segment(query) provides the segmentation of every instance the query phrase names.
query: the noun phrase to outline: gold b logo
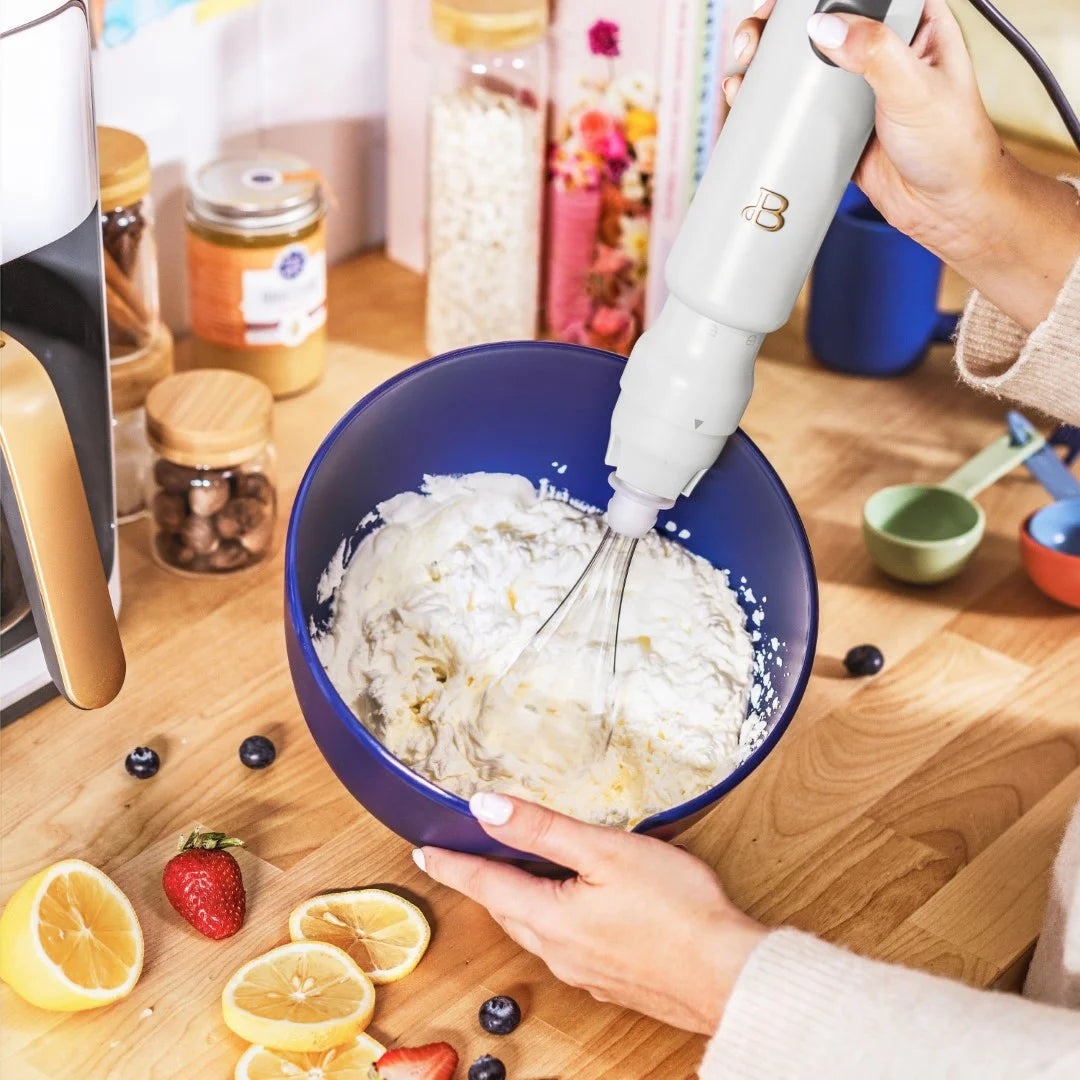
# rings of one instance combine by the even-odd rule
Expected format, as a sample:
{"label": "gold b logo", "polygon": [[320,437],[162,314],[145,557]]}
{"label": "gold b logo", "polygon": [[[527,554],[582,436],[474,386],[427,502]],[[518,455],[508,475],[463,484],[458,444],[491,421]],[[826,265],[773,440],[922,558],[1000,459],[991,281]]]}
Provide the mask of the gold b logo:
{"label": "gold b logo", "polygon": [[784,215],[790,204],[788,199],[779,193],[762,187],[757,202],[744,208],[741,214],[745,219],[758,227],[770,232],[776,232],[783,228],[786,222]]}

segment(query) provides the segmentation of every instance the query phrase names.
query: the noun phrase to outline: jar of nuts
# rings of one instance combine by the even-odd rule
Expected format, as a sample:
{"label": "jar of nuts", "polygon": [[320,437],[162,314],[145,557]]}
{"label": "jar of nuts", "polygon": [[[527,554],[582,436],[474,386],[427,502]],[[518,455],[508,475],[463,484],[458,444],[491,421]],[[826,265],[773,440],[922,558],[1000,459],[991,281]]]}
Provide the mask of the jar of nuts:
{"label": "jar of nuts", "polygon": [[155,456],[148,495],[153,555],[158,562],[170,569],[194,575],[214,575],[242,570],[263,560],[271,549],[276,517],[276,456],[271,441],[273,398],[265,384],[251,376],[228,370],[206,369],[174,374],[153,386],[145,401],[147,437]]}

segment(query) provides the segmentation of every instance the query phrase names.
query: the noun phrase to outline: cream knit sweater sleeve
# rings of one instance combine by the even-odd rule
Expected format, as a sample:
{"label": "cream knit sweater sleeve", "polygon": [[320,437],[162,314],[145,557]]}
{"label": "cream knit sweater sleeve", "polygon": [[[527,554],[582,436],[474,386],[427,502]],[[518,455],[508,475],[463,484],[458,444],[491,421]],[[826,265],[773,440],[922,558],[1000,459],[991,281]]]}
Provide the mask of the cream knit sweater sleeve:
{"label": "cream knit sweater sleeve", "polygon": [[[1080,1078],[1080,807],[1064,838],[1052,877],[1045,922],[1025,986],[1026,997],[974,989],[946,979],[863,958],[791,928],[772,932],[755,949],[736,983],[719,1028],[707,1048],[699,1073],[701,1080],[987,1080]],[[1080,259],[1047,318],[1030,336],[978,293],[971,297],[957,341],[957,365],[964,381],[1072,423],[1080,424]]]}
{"label": "cream knit sweater sleeve", "polygon": [[[956,341],[956,362],[962,379],[976,388],[1032,407],[1071,424],[1080,424],[1080,263],[1078,259],[1049,316],[1030,335],[976,291],[970,296]],[[1080,198],[1080,179],[1062,177],[1076,188]]]}
{"label": "cream knit sweater sleeve", "polygon": [[1031,1080],[1074,1080],[1080,1076],[1080,1011],[1080,950],[1080,808],[1076,809],[1053,872],[1045,924],[1024,990],[1033,1001],[1010,994],[974,989],[954,981],[863,958],[796,930],[784,929],[770,933],[754,951],[738,979],[717,1033],[708,1045],[699,1073],[701,1080]]}

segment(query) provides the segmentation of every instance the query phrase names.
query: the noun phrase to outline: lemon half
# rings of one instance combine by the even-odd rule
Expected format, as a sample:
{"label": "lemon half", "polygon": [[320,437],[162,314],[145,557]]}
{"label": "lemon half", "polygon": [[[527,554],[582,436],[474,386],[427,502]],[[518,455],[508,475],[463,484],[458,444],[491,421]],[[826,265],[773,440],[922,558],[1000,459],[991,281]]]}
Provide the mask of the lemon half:
{"label": "lemon half", "polygon": [[385,1047],[369,1036],[362,1033],[349,1042],[326,1051],[310,1053],[300,1053],[274,1050],[262,1045],[251,1046],[238,1061],[234,1073],[234,1080],[369,1080],[371,1067],[385,1052]]}
{"label": "lemon half", "polygon": [[345,950],[376,985],[397,981],[414,970],[427,949],[431,934],[427,921],[416,906],[395,893],[379,889],[364,889],[319,895],[298,906],[290,915],[289,924],[290,937],[295,941],[312,940],[327,942]]}
{"label": "lemon half", "polygon": [[308,1052],[325,1050],[349,1042],[368,1025],[374,1009],[375,991],[370,980],[347,953],[333,945],[315,941],[302,941],[280,946],[245,964],[230,979],[222,994],[223,1017],[228,1028],[245,1040],[275,1049]]}
{"label": "lemon half", "polygon": [[17,994],[38,1007],[58,1011],[78,1011],[107,1005],[129,995],[139,977],[143,962],[143,937],[135,911],[127,897],[106,874],[83,860],[69,859],[54,863],[24,883],[12,896],[0,917],[0,976]]}

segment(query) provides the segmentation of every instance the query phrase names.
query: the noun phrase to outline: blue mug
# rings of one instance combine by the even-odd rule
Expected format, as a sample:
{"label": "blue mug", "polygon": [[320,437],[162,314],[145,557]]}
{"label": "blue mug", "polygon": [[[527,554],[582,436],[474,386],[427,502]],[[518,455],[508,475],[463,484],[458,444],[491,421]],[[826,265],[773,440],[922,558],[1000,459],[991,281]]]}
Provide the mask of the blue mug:
{"label": "blue mug", "polygon": [[941,260],[887,222],[857,186],[849,184],[822,245],[811,275],[807,338],[814,356],[825,366],[848,374],[887,376],[902,374],[920,363],[931,344],[951,341],[959,314],[938,312],[937,303],[942,270]]}

